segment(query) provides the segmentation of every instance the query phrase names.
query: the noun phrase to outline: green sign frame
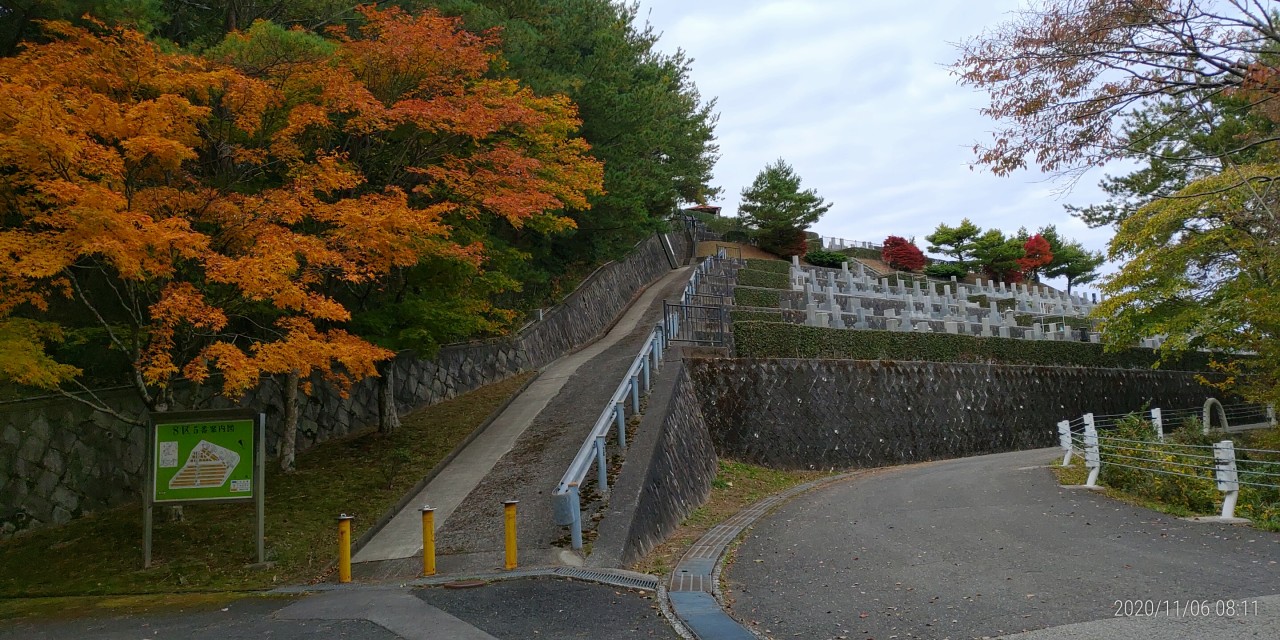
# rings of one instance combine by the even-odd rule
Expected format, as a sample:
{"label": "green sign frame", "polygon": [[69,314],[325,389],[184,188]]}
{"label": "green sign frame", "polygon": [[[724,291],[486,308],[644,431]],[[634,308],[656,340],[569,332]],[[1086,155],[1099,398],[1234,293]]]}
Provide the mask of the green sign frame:
{"label": "green sign frame", "polygon": [[151,413],[149,417],[150,425],[147,450],[148,478],[144,492],[144,568],[150,566],[154,505],[173,505],[254,501],[257,514],[257,541],[259,564],[265,561],[264,539],[265,451],[265,414],[244,409]]}
{"label": "green sign frame", "polygon": [[190,415],[186,412],[159,414],[153,417],[152,440],[152,502],[158,504],[251,500],[257,488],[256,476],[257,420],[253,414],[237,415],[226,414],[213,416]]}

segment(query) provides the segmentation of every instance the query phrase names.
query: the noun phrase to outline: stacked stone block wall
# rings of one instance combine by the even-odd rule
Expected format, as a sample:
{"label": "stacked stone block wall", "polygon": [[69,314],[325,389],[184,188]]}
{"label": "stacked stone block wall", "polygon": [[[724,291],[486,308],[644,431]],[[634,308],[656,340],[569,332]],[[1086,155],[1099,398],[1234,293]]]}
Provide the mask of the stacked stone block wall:
{"label": "stacked stone block wall", "polygon": [[869,467],[1052,446],[1056,445],[1056,422],[1089,413],[1120,414],[1150,407],[1185,408],[1199,406],[1216,391],[1201,385],[1191,372],[947,363],[833,360],[754,359],[702,359],[689,361],[690,373],[718,454],[775,468],[806,469]]}

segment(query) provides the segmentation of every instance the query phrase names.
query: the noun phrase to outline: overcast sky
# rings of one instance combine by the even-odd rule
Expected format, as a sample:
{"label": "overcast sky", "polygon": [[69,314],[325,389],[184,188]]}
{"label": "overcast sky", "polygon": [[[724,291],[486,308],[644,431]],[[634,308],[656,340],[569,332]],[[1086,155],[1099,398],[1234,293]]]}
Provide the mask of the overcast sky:
{"label": "overcast sky", "polygon": [[660,49],[670,52],[681,47],[694,58],[692,76],[704,97],[716,97],[721,118],[716,130],[722,156],[716,168],[715,183],[725,190],[718,203],[726,213],[736,213],[740,193],[766,164],[780,157],[795,167],[806,188],[811,187],[835,206],[811,229],[823,235],[878,242],[890,234],[916,238],[919,246],[939,223],[955,224],[966,216],[982,227],[1012,232],[1023,226],[1033,230],[1049,223],[1094,250],[1104,250],[1111,230],[1090,230],[1064,210],[1063,204],[1100,204],[1106,197],[1095,185],[1105,173],[1092,170],[1066,195],[1058,193],[1064,185],[1032,172],[1001,179],[980,168],[970,169],[975,141],[989,141],[993,123],[977,112],[986,103],[985,94],[958,85],[945,67],[958,57],[954,44],[1004,20],[1019,4],[1017,0],[919,0],[909,3],[838,0],[641,0],[640,20],[648,19],[661,34]]}

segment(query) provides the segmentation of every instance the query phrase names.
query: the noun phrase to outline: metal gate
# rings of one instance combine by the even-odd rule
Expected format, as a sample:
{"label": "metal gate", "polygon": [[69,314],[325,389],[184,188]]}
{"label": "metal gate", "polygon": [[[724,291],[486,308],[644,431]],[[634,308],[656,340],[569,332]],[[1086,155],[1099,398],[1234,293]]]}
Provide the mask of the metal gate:
{"label": "metal gate", "polygon": [[727,308],[723,306],[675,303],[664,301],[664,324],[669,342],[680,342],[706,346],[726,346],[729,330],[729,316]]}

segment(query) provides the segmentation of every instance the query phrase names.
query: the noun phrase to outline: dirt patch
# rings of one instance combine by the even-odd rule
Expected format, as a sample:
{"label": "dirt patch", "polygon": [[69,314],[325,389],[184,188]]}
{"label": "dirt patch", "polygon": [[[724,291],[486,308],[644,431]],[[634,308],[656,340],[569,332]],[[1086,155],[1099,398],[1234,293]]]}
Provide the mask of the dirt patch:
{"label": "dirt patch", "polygon": [[696,256],[703,257],[714,255],[721,247],[726,248],[729,256],[733,258],[781,260],[778,256],[764,251],[757,247],[743,243],[716,241],[705,241],[698,244]]}
{"label": "dirt patch", "polygon": [[713,527],[759,500],[792,487],[830,474],[817,471],[780,471],[721,458],[709,500],[691,514],[668,539],[631,567],[634,570],[666,578],[689,547]]}

